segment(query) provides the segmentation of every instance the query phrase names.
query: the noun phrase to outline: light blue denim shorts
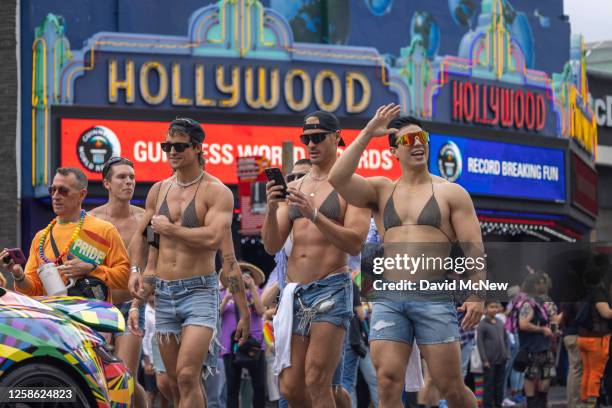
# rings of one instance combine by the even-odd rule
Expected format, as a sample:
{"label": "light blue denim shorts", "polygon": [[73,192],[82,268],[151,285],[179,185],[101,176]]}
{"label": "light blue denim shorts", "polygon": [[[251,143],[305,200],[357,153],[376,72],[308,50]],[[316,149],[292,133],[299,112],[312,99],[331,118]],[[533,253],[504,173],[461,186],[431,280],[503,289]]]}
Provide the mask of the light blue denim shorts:
{"label": "light blue denim shorts", "polygon": [[370,326],[369,341],[385,340],[402,342],[412,345],[415,339],[418,344],[436,344],[451,343],[460,340],[459,330],[456,307],[453,301],[433,301],[415,300],[413,301],[383,301],[374,303]]}
{"label": "light blue denim shorts", "polygon": [[177,280],[156,279],[155,304],[156,318],[155,327],[160,343],[168,335],[175,335],[180,342],[180,336],[183,327],[190,325],[208,327],[214,331],[205,365],[209,368],[215,368],[217,364],[217,356],[220,348],[217,339],[220,328],[220,303],[217,273],[213,273],[209,275]]}
{"label": "light blue denim shorts", "polygon": [[294,297],[294,313],[292,333],[303,336],[308,336],[310,332],[310,324],[318,322],[327,322],[337,326],[340,326],[347,330],[349,326],[350,319],[353,314],[353,292],[351,279],[348,273],[338,273],[316,281],[307,284],[301,285],[295,290]]}

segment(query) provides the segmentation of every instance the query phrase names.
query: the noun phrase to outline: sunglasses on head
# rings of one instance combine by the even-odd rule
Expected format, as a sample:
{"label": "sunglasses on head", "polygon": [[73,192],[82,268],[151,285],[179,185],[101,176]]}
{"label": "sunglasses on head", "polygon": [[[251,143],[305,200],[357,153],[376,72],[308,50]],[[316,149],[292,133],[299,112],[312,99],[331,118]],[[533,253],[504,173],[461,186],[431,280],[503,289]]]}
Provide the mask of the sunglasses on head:
{"label": "sunglasses on head", "polygon": [[319,144],[330,134],[334,132],[319,132],[321,133],[308,134],[304,134],[300,135],[300,139],[301,141],[304,145],[308,145],[311,141],[315,144]]}
{"label": "sunglasses on head", "polygon": [[49,186],[48,191],[50,196],[52,197],[57,193],[61,196],[67,196],[71,191],[72,190],[68,188],[63,186],[55,186],[51,185],[53,186]]}
{"label": "sunglasses on head", "polygon": [[107,175],[110,170],[111,167],[116,164],[123,164],[128,165],[133,168],[134,167],[133,162],[128,159],[121,157],[113,157],[107,161],[104,165],[102,172],[104,179]]}
{"label": "sunglasses on head", "polygon": [[305,173],[291,173],[286,176],[286,180],[287,182],[291,182],[295,180],[297,180],[305,176],[307,174]]}
{"label": "sunglasses on head", "polygon": [[169,153],[170,153],[173,147],[176,152],[182,152],[186,150],[187,148],[191,147],[195,144],[193,143],[177,142],[176,143],[166,142],[162,142],[161,144],[160,142],[161,148],[164,152]]}
{"label": "sunglasses on head", "polygon": [[401,145],[413,146],[417,138],[422,144],[426,144],[429,140],[429,136],[428,132],[422,130],[417,132],[411,133],[407,133],[396,137],[396,143],[398,146]]}

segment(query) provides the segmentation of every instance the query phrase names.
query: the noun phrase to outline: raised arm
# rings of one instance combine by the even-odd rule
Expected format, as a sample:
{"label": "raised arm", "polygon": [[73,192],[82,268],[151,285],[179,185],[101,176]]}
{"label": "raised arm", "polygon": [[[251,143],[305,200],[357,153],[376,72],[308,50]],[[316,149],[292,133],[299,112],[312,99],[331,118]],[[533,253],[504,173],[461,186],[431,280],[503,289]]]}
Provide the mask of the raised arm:
{"label": "raised arm", "polygon": [[394,104],[379,107],[375,115],[361,132],[355,140],[340,156],[332,168],[328,179],[330,183],[349,204],[363,208],[372,208],[378,203],[377,194],[377,189],[370,179],[366,179],[361,176],[355,174],[362,155],[370,141],[374,137],[379,137],[398,131],[395,129],[388,129],[388,124],[396,117],[400,110],[400,107]]}
{"label": "raised arm", "polygon": [[310,220],[315,224],[330,243],[342,251],[354,256],[359,253],[367,235],[369,228],[371,212],[369,209],[360,208],[350,205],[347,206],[343,225],[336,223],[314,209],[311,202],[305,194],[294,188],[289,188],[290,195],[288,199],[291,205],[297,207],[304,217]]}
{"label": "raised arm", "polygon": [[264,248],[268,254],[273,255],[282,249],[289,234],[292,226],[288,212],[288,207],[284,199],[280,196],[281,186],[274,185],[273,181],[266,183],[267,210],[261,232]]}

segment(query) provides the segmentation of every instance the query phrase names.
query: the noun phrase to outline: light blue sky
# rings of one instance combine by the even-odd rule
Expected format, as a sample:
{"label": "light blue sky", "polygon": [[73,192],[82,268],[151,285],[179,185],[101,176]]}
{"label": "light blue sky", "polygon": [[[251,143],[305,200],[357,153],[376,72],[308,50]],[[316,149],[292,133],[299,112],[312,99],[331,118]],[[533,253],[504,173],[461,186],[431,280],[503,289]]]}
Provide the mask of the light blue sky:
{"label": "light blue sky", "polygon": [[612,0],[564,0],[564,8],[565,14],[570,16],[572,33],[580,33],[584,35],[586,42],[590,43],[607,40],[612,40]]}

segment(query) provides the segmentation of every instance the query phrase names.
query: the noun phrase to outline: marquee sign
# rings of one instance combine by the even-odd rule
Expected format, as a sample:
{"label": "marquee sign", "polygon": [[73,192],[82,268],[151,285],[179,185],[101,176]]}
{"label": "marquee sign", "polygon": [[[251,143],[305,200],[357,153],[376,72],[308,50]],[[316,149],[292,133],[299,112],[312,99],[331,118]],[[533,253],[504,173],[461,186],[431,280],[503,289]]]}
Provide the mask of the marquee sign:
{"label": "marquee sign", "polygon": [[[552,75],[532,69],[534,54],[524,47],[525,41],[509,21],[508,5],[501,0],[481,0],[480,15],[462,38],[456,55],[439,55],[423,31],[412,28],[408,46],[385,55],[370,47],[296,42],[286,17],[256,0],[220,0],[194,11],[187,23],[187,35],[179,36],[110,32],[99,32],[87,40],[81,50],[71,49],[63,19],[50,13],[37,30],[32,49],[32,185],[40,187],[41,195],[49,180],[50,107],[59,105],[158,109],[191,112],[204,111],[261,114],[301,115],[316,108],[333,112],[341,118],[356,116],[365,118],[373,115],[378,106],[391,102],[398,102],[404,112],[430,121],[511,130],[553,137],[573,137],[594,159],[597,142],[595,117],[589,104],[583,45],[579,39],[573,39],[570,58],[562,73]],[[529,25],[529,19],[523,18],[522,25]]]}

